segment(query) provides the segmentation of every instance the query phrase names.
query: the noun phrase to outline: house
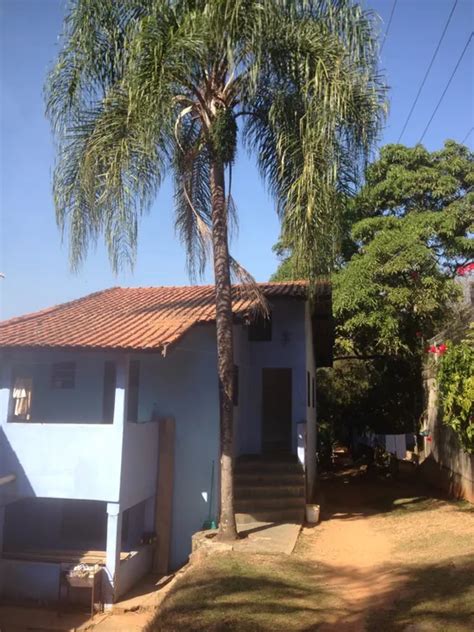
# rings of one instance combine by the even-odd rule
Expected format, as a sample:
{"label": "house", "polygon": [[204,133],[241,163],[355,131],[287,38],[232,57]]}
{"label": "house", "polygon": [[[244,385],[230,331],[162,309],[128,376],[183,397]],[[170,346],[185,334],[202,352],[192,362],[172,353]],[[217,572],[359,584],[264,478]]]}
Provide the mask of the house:
{"label": "house", "polygon": [[[218,515],[219,429],[214,293],[214,286],[112,288],[77,300],[0,323],[0,593],[4,598],[56,600],[62,570],[77,561],[94,560],[105,567],[106,601],[115,601],[151,568],[155,546],[153,534],[167,546],[160,515],[165,487],[157,479],[164,442],[159,432],[165,418],[174,420],[172,485],[170,489],[169,567],[176,568],[185,562],[190,551],[192,534]],[[315,310],[310,310],[305,282],[259,284],[272,310],[270,319],[248,319],[253,305],[237,285],[233,289],[235,375],[234,379],[235,457],[273,452],[297,455],[305,461],[306,497],[311,498],[315,475],[316,418],[315,403],[315,358],[324,363],[330,362],[330,287],[322,283],[316,295]]]}

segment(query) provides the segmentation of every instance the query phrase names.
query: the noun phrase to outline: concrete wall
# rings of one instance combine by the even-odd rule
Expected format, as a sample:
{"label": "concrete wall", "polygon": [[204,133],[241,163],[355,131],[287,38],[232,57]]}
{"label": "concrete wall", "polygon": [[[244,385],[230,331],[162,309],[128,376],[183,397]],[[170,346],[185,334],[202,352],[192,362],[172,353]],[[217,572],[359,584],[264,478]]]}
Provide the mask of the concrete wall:
{"label": "concrete wall", "polygon": [[[12,353],[8,355],[3,354],[2,363],[6,365],[10,372],[21,371],[26,371],[33,379],[32,412],[32,421],[52,423],[100,423],[102,419],[102,405],[104,362],[111,359],[110,355],[99,353],[78,353],[47,351]],[[51,373],[54,362],[75,362],[75,383],[74,388],[53,388],[51,384]],[[9,380],[4,386],[8,386]]]}
{"label": "concrete wall", "polygon": [[[0,385],[0,474],[15,473],[18,477],[13,487],[9,486],[10,497],[33,496],[62,498],[100,500],[123,503],[124,509],[154,494],[156,481],[158,446],[158,428],[156,423],[124,423],[123,416],[118,415],[113,424],[101,424],[102,417],[103,379],[104,362],[109,359],[123,363],[126,358],[111,354],[44,353],[11,355],[3,364]],[[33,422],[7,422],[12,369],[22,365],[34,371],[33,410],[41,410],[42,414],[33,416]],[[76,362],[76,383],[74,389],[49,389],[50,366],[55,361],[72,361]],[[159,356],[150,356],[141,368],[141,378],[145,385],[154,379],[155,367],[163,359]],[[47,423],[35,423],[34,419],[42,419]],[[152,399],[157,399],[157,392],[152,392]],[[1,490],[5,502],[7,491]],[[143,407],[141,395],[139,405]]]}
{"label": "concrete wall", "polygon": [[305,336],[305,358],[306,370],[309,374],[310,392],[309,407],[308,400],[306,396],[306,442],[305,459],[306,481],[306,495],[308,501],[312,501],[314,496],[316,480],[316,450],[317,438],[316,415],[316,369],[314,357],[313,334],[310,310],[310,306],[306,302],[304,318]]}
{"label": "concrete wall", "polygon": [[122,510],[141,502],[156,493],[156,487],[158,463],[158,422],[138,423],[127,423],[123,427],[123,454],[120,485],[120,502]]}
{"label": "concrete wall", "polygon": [[58,596],[60,565],[38,562],[34,562],[0,559],[0,587],[2,590],[2,597],[12,599],[22,599],[40,601],[56,601]]}
{"label": "concrete wall", "polygon": [[30,549],[43,550],[105,550],[106,516],[106,504],[102,502],[90,501],[77,501],[43,498],[26,498],[10,504],[5,509],[5,517],[3,537],[3,550],[9,552],[21,551]]}
{"label": "concrete wall", "polygon": [[[195,326],[165,357],[156,361],[153,372],[147,370],[148,382],[143,389],[143,401],[149,405],[155,403],[160,416],[174,416],[176,425],[171,560],[172,567],[176,568],[186,562],[191,549],[191,535],[200,529],[208,516],[211,493],[211,470],[213,460],[217,473],[219,460],[219,412],[216,353],[215,326]],[[217,476],[215,475],[211,513],[214,518],[217,513]]]}
{"label": "concrete wall", "polygon": [[129,559],[121,561],[119,569],[120,577],[118,587],[118,596],[120,597],[128,592],[136,583],[139,579],[149,572],[150,572],[153,558],[153,545],[146,545],[138,548],[133,556]]}
{"label": "concrete wall", "polygon": [[[155,494],[158,446],[158,425],[154,423],[129,423],[116,417],[113,424],[91,423],[101,419],[104,360],[125,360],[114,354],[35,354],[7,359],[0,385],[0,469],[14,470],[18,475],[17,495],[99,500],[120,504],[120,512],[149,498]],[[127,357],[140,361],[138,422],[146,422],[158,417],[173,416],[176,422],[171,564],[174,569],[185,563],[191,548],[191,537],[209,517],[216,519],[218,515],[219,417],[215,325],[195,326],[164,358],[158,354],[140,354]],[[275,300],[272,306],[272,340],[268,342],[249,342],[246,326],[235,325],[235,362],[239,367],[239,403],[236,409],[236,454],[261,451],[262,368],[292,368],[292,449],[296,454],[298,422],[308,422],[308,432],[314,436],[315,411],[306,404],[306,370],[314,373],[308,316],[305,301]],[[72,358],[77,362],[76,391],[41,403],[40,414],[56,423],[7,423],[9,368],[20,361],[34,361],[49,375],[45,366],[52,361],[66,361]],[[149,562],[136,560],[124,573],[130,578],[138,568],[144,568]],[[213,463],[215,473],[212,491],[211,474]]]}
{"label": "concrete wall", "polygon": [[[53,424],[12,423],[1,425],[3,449],[7,462],[11,463],[18,476],[17,492],[19,496],[30,495],[42,497],[118,501],[120,488],[120,474],[122,435],[120,428],[111,425]],[[14,465],[15,460],[22,466],[19,471]]]}
{"label": "concrete wall", "polygon": [[427,405],[427,426],[431,439],[430,443],[425,437],[424,444],[424,458],[421,468],[422,476],[432,484],[457,498],[463,498],[474,503],[474,455],[469,455],[461,449],[454,433],[449,427],[443,424],[438,408],[438,394],[436,382],[432,371],[426,371],[424,380]]}
{"label": "concrete wall", "polygon": [[240,383],[239,406],[236,413],[239,432],[236,447],[236,454],[257,453],[261,452],[262,368],[292,368],[292,452],[296,454],[297,444],[297,424],[307,419],[306,395],[306,354],[305,301],[278,299],[271,304],[272,316],[272,341],[248,341],[247,327],[238,326],[234,335],[235,347],[235,362],[239,367]]}

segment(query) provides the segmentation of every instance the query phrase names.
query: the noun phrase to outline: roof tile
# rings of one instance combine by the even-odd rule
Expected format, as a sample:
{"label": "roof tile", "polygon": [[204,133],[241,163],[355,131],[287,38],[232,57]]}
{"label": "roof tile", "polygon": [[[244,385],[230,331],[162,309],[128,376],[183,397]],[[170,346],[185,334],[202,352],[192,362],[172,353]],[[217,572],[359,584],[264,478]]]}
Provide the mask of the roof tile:
{"label": "roof tile", "polygon": [[[132,288],[115,287],[88,295],[82,298],[19,317],[0,322],[0,348],[57,348],[151,350],[162,349],[178,340],[191,327],[196,324],[215,321],[214,286],[199,286]],[[258,285],[267,298],[283,297],[306,298],[308,285],[302,281],[287,283],[264,283]],[[233,310],[236,315],[243,316],[251,310],[253,302],[242,293],[240,286],[233,286]]]}

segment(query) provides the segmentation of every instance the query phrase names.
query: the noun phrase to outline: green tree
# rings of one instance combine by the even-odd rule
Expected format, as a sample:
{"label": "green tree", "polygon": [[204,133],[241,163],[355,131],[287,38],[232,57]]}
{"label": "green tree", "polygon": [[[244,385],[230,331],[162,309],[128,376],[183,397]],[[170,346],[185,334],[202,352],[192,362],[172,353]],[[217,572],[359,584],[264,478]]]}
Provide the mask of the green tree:
{"label": "green tree", "polygon": [[233,207],[226,175],[236,157],[239,132],[248,149],[255,154],[259,169],[275,199],[285,235],[291,235],[295,256],[316,246],[324,257],[326,225],[333,220],[336,185],[344,186],[346,164],[359,164],[376,137],[384,107],[384,90],[377,71],[377,42],[372,16],[349,0],[86,0],[72,0],[65,22],[61,52],[46,85],[48,111],[58,142],[58,158],[54,178],[54,196],[59,226],[70,235],[72,265],[77,267],[87,254],[88,246],[104,233],[113,268],[117,269],[123,262],[133,263],[139,214],[151,204],[166,173],[171,173],[175,183],[176,226],[186,248],[191,272],[201,272],[212,250],[216,290],[216,318],[221,430],[221,506],[219,538],[236,538],[232,476],[232,379],[233,361],[232,338],[231,268],[243,273],[228,252],[228,220]]}
{"label": "green tree", "polygon": [[[422,411],[421,366],[427,340],[443,328],[446,322],[455,312],[460,290],[453,278],[457,267],[474,258],[474,245],[472,239],[474,216],[474,155],[466,147],[448,140],[440,151],[428,152],[422,145],[411,148],[400,145],[389,145],[382,148],[378,159],[366,168],[364,184],[355,197],[344,200],[343,246],[336,271],[333,275],[333,303],[337,335],[335,356],[341,358],[332,369],[322,371],[319,382],[320,412],[340,426],[349,422],[361,426],[367,424],[376,430],[412,429]],[[274,278],[281,280],[304,274],[295,262],[290,250]]]}
{"label": "green tree", "polygon": [[357,251],[334,276],[334,309],[339,326],[339,339],[348,352],[366,354],[413,355],[423,349],[422,342],[436,333],[448,316],[460,292],[453,280],[456,268],[474,257],[474,245],[471,236],[474,225],[474,156],[467,148],[448,140],[442,150],[431,153],[421,146],[410,148],[399,145],[388,145],[381,150],[379,159],[367,168],[365,186],[352,202],[352,214],[361,218],[352,228],[351,235]]}

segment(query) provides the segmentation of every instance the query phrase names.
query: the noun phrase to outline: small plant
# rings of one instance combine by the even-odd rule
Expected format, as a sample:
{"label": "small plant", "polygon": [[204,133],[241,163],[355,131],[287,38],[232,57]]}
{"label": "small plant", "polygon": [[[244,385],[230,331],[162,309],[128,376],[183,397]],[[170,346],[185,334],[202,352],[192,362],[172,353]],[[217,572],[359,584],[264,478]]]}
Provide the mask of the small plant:
{"label": "small plant", "polygon": [[444,423],[453,429],[463,449],[470,454],[474,454],[474,335],[474,330],[471,325],[470,335],[464,340],[457,344],[448,344],[447,349],[440,359],[439,363],[438,378],[440,399]]}

